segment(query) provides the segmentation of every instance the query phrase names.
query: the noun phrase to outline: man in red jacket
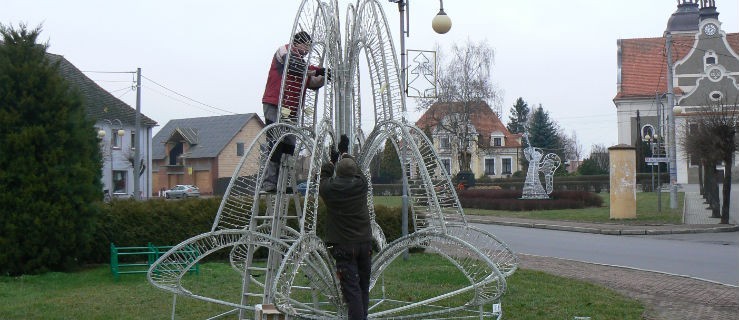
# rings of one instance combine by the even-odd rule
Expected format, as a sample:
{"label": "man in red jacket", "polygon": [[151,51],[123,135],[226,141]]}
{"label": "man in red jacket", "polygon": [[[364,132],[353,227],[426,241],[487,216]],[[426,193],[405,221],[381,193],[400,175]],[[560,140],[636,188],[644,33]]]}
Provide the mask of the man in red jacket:
{"label": "man in red jacket", "polygon": [[[311,50],[311,37],[306,31],[300,31],[293,36],[292,45],[288,44],[279,47],[273,56],[262,101],[265,120],[267,125],[277,122],[297,122],[298,109],[305,94],[305,88],[317,90],[323,86],[325,81],[326,69],[313,66],[308,66],[304,58]],[[265,179],[262,185],[262,191],[273,192],[276,188],[280,162],[283,154],[293,155],[295,147],[295,138],[291,136],[280,142],[271,157],[265,175]],[[285,75],[285,84],[283,89],[282,84],[283,75]],[[280,94],[282,94],[282,99],[280,104]]]}

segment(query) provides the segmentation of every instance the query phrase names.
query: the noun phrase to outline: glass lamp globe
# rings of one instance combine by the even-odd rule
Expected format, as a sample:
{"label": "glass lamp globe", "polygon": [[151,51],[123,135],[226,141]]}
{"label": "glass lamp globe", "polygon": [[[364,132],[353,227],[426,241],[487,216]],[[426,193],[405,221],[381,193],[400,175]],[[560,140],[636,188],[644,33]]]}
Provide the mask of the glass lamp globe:
{"label": "glass lamp globe", "polygon": [[432,27],[434,31],[440,34],[446,34],[450,29],[452,24],[450,18],[446,14],[442,8],[437,15],[436,15],[432,21]]}

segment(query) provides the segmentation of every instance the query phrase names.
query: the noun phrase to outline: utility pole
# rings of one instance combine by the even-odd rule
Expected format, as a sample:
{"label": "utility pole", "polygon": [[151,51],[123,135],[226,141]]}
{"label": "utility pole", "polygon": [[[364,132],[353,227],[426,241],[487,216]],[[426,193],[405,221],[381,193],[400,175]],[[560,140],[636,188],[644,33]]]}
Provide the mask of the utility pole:
{"label": "utility pole", "polygon": [[134,182],[134,198],[141,201],[141,188],[140,184],[141,170],[140,150],[141,146],[141,138],[140,133],[141,121],[140,117],[141,99],[141,68],[137,68],[136,93],[136,106],[135,123],[134,160],[134,168],[133,172]]}
{"label": "utility pole", "polygon": [[668,149],[669,170],[670,182],[670,209],[677,209],[677,183],[676,160],[676,144],[675,121],[673,107],[674,109],[673,76],[672,53],[672,35],[668,30],[666,33],[666,45],[667,77],[667,84],[668,124]]}
{"label": "utility pole", "polygon": [[[406,66],[405,38],[407,34],[405,23],[406,21],[406,0],[400,0],[398,3],[400,22],[400,54],[401,58],[400,77],[400,85],[402,109],[405,116],[406,108],[405,102],[406,92],[405,84]],[[402,179],[402,205],[401,228],[402,236],[408,235],[408,213],[408,175],[406,171],[410,168],[406,166],[406,143],[408,142],[403,141],[398,151],[401,153]],[[405,250],[403,254],[403,259],[408,261],[408,250]],[[405,122],[405,117],[403,119]]]}

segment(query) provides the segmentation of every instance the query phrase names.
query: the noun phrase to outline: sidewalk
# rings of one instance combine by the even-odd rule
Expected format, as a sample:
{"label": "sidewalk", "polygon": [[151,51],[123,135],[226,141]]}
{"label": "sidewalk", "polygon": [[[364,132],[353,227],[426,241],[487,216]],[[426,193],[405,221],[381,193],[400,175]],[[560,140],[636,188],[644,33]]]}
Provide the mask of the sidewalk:
{"label": "sidewalk", "polygon": [[[739,319],[739,287],[676,275],[616,266],[612,266],[562,259],[519,254],[521,268],[541,271],[560,276],[585,281],[603,286],[640,301],[645,305],[644,319],[662,320],[685,319]],[[719,224],[720,219],[713,218],[694,184],[682,187],[685,197],[683,217],[685,224],[677,225],[630,225],[615,223],[586,223],[566,221],[537,220],[466,215],[469,223],[486,223],[522,227],[616,235],[646,235],[712,232],[739,232],[739,225],[734,224],[724,225]],[[735,200],[739,198],[739,186],[732,185],[732,210],[739,205]],[[737,213],[733,212],[731,222],[736,223]]]}
{"label": "sidewalk", "polygon": [[[466,215],[467,221],[471,223],[482,223],[521,227],[547,229],[565,231],[617,235],[648,235],[717,232],[734,232],[739,231],[739,224],[719,224],[720,219],[711,217],[711,211],[707,207],[699,193],[697,185],[684,185],[681,191],[685,192],[683,215],[684,224],[674,225],[670,224],[656,225],[635,225],[621,224],[617,222],[599,223],[591,223],[554,220],[542,220],[515,218],[472,215]],[[739,207],[739,193],[739,185],[732,185],[732,209]],[[736,221],[738,213],[733,212],[738,210],[733,210],[730,221]]]}

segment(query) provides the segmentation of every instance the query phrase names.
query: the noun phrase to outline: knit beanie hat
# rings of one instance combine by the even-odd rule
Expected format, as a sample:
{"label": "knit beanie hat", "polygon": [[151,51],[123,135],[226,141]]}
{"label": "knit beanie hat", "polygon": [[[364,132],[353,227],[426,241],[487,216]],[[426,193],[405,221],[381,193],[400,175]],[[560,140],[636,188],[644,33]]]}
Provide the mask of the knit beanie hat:
{"label": "knit beanie hat", "polygon": [[359,169],[354,159],[348,158],[349,157],[339,160],[336,166],[336,175],[339,177],[351,177],[358,173],[359,173]]}

